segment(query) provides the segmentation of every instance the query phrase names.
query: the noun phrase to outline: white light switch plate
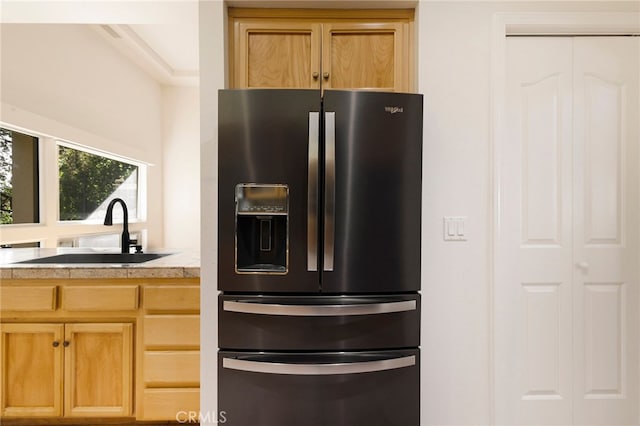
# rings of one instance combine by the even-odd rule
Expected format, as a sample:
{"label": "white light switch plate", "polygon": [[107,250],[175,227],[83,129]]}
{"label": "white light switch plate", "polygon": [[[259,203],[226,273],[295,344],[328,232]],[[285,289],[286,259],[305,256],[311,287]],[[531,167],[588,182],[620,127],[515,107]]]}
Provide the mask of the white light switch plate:
{"label": "white light switch plate", "polygon": [[445,241],[466,241],[466,216],[450,216],[443,218],[443,237]]}

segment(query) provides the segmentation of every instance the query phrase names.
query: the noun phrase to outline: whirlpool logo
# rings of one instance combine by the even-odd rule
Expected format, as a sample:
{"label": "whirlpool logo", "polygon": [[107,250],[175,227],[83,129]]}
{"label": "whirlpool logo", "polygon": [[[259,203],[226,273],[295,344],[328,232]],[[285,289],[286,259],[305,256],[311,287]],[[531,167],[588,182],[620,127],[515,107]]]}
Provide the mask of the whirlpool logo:
{"label": "whirlpool logo", "polygon": [[393,106],[385,106],[384,111],[390,113],[390,114],[403,113],[403,107]]}

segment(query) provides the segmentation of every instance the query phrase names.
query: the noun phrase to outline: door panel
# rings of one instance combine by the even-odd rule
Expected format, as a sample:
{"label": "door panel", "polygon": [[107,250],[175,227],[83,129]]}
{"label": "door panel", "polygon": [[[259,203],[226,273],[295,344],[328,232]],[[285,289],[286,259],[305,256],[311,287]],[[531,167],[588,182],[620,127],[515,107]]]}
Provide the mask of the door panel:
{"label": "door panel", "polygon": [[500,148],[500,221],[495,295],[496,421],[503,424],[630,424],[638,422],[638,266],[638,205],[638,40],[633,38],[519,38],[508,38],[506,132],[505,142]]}
{"label": "door panel", "polygon": [[400,23],[331,23],[323,24],[323,88],[328,89],[373,89],[383,91],[407,91],[407,67],[403,66],[405,59],[404,25]]}
{"label": "door panel", "polygon": [[238,23],[240,35],[237,40],[237,49],[235,56],[238,60],[235,77],[235,87],[242,88],[299,88],[320,89],[320,24],[302,23],[255,22],[249,20]]}
{"label": "door panel", "polygon": [[[223,90],[219,92],[219,202],[218,223],[218,289],[226,291],[283,292],[319,292],[319,276],[317,271],[308,270],[309,247],[307,233],[311,220],[318,211],[309,210],[309,144],[310,112],[320,113],[320,92],[313,90],[286,90],[252,89],[248,90]],[[288,221],[285,226],[288,237],[286,273],[238,273],[235,268],[236,260],[236,185],[244,183],[286,185],[288,193]]]}
{"label": "door panel", "polygon": [[2,400],[1,415],[9,417],[54,417],[62,415],[63,325],[59,324],[2,324],[0,363],[2,386],[0,394]]}
{"label": "door panel", "polygon": [[132,393],[133,383],[132,368],[133,364],[132,333],[133,328],[132,324],[113,323],[115,324],[65,324],[65,412],[67,416],[93,417],[110,416],[130,416],[132,412]]}
{"label": "door panel", "polygon": [[335,135],[335,152],[334,181],[326,178],[333,175],[327,160],[325,184],[325,216],[330,216],[330,220],[325,220],[324,253],[324,270],[322,276],[322,291],[328,293],[373,293],[418,291],[420,287],[421,158],[422,154],[422,95],[365,92],[325,91],[324,102],[325,115],[335,112],[335,130],[325,128],[327,145],[325,155],[327,159],[333,156],[330,147],[330,134]]}
{"label": "door panel", "polygon": [[571,423],[571,277],[572,273],[571,234],[571,82],[570,39],[517,39],[508,39],[508,66],[506,122],[506,143],[501,147],[500,182],[501,212],[499,250],[500,264],[496,271],[495,317],[496,347],[496,423],[501,424],[552,424],[565,425]]}
{"label": "door panel", "polygon": [[573,51],[574,75],[574,133],[576,140],[574,167],[574,301],[575,424],[630,424],[639,422],[638,401],[639,362],[638,353],[638,284],[639,223],[640,211],[638,205],[640,190],[638,170],[639,118],[640,40],[636,37],[588,37],[575,39]]}

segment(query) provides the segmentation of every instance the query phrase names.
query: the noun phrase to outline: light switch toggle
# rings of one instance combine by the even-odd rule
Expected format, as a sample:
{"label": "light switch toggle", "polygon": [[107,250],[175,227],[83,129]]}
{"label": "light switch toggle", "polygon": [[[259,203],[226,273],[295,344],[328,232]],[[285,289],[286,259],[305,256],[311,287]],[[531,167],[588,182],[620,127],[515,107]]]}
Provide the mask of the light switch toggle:
{"label": "light switch toggle", "polygon": [[450,216],[443,218],[443,232],[445,241],[466,241],[465,227],[466,223],[466,216]]}

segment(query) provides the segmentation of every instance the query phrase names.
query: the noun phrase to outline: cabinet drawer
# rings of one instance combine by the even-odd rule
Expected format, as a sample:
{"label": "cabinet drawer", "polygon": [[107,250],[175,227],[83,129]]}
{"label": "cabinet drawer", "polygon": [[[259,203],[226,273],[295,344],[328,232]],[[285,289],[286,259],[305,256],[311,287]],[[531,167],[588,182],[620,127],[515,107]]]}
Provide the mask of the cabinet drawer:
{"label": "cabinet drawer", "polygon": [[0,309],[4,311],[54,311],[56,308],[56,286],[51,285],[49,286],[27,286],[5,287],[0,287]]}
{"label": "cabinet drawer", "polygon": [[138,309],[138,286],[66,286],[62,288],[62,292],[61,305],[62,309],[70,311],[130,311]]}
{"label": "cabinet drawer", "polygon": [[146,385],[151,387],[172,386],[199,386],[199,369],[200,355],[199,351],[146,351],[144,354],[144,380]]}
{"label": "cabinet drawer", "polygon": [[200,290],[199,286],[146,286],[143,290],[143,305],[146,310],[161,311],[192,311],[199,312],[200,296]]}
{"label": "cabinet drawer", "polygon": [[198,388],[170,388],[166,389],[145,389],[143,397],[143,420],[166,420],[182,422],[183,423],[187,421],[189,415],[197,415],[199,411],[199,406],[200,392]]}
{"label": "cabinet drawer", "polygon": [[152,348],[199,348],[200,326],[200,319],[199,315],[147,315],[144,320],[144,341],[145,347]]}

